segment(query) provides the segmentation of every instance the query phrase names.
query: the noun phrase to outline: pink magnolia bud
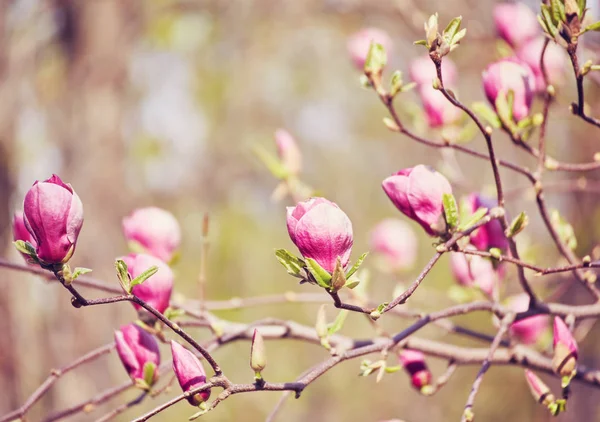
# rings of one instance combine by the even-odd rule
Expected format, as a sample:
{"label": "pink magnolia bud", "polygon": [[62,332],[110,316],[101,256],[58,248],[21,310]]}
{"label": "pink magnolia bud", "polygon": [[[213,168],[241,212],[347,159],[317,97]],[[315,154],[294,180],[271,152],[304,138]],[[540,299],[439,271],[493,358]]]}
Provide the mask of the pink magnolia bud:
{"label": "pink magnolia bud", "polygon": [[[28,230],[25,224],[23,212],[19,211],[15,211],[13,219],[13,227],[12,225],[13,233],[13,240],[15,241],[19,240],[23,241],[28,242],[36,249],[37,244],[35,240],[31,234]],[[28,263],[30,260],[29,256],[25,254],[21,254]]]}
{"label": "pink magnolia bud", "polygon": [[[517,52],[517,57],[528,65],[535,76],[535,90],[542,93],[545,89],[545,84],[542,71],[540,64],[541,55],[545,41],[544,37],[539,37],[526,42]],[[549,79],[550,84],[558,85],[563,82],[565,74],[565,65],[567,58],[565,51],[554,42],[550,42],[544,55],[544,62]]]}
{"label": "pink magnolia bud", "polygon": [[499,275],[490,260],[480,256],[474,255],[468,255],[461,253],[452,253],[450,258],[452,273],[459,284],[466,287],[471,287],[476,286],[482,290],[486,295],[493,298],[498,288],[499,280]]}
{"label": "pink magnolia bud", "polygon": [[425,357],[423,353],[419,351],[407,349],[403,349],[399,354],[399,361],[410,376],[413,387],[425,394],[431,393],[432,385],[431,387],[432,375],[430,371],[429,371],[425,362]]}
{"label": "pink magnolia bud", "polygon": [[348,264],[353,243],[353,235],[351,222],[347,215],[334,203],[324,198],[317,197],[301,202],[294,207],[287,207],[287,226],[289,235],[292,241],[298,248],[303,257],[313,259],[329,272],[333,272],[338,256],[343,267]]}
{"label": "pink magnolia bud", "polygon": [[483,73],[483,82],[485,93],[491,104],[495,107],[496,99],[500,93],[508,97],[509,91],[512,91],[514,96],[512,113],[514,118],[517,122],[528,116],[532,102],[535,86],[535,77],[532,71],[527,64],[516,58],[509,58],[500,60],[489,65]]}
{"label": "pink magnolia bud", "polygon": [[423,165],[418,165],[412,168],[403,169],[383,181],[382,186],[385,192],[397,208],[408,217],[419,223],[429,235],[434,235],[441,231],[437,227],[443,217],[443,193],[452,194],[452,189],[446,178],[431,168]]}
{"label": "pink magnolia bud", "polygon": [[[433,80],[438,77],[437,76],[436,68],[429,55],[424,55],[411,61],[409,68],[409,74],[412,81],[416,83],[419,90],[424,87],[432,87]],[[452,60],[445,56],[442,62],[442,73],[444,85],[451,88],[456,82],[458,73],[456,66]]]}
{"label": "pink magnolia bud", "polygon": [[384,31],[376,28],[365,28],[350,36],[347,43],[347,50],[355,66],[361,71],[364,69],[366,59],[370,49],[371,43],[381,44],[389,56],[389,54],[392,48],[392,41],[388,34]]}
{"label": "pink magnolia bud", "polygon": [[526,368],[525,373],[525,377],[531,392],[537,402],[543,404],[547,406],[554,402],[555,398],[551,392],[549,388],[537,375]]}
{"label": "pink magnolia bud", "polygon": [[42,182],[36,181],[27,193],[24,200],[24,220],[27,228],[36,242],[36,252],[40,260],[47,264],[59,264],[66,263],[74,253],[78,236],[83,223],[83,206],[81,201],[70,185],[65,183],[56,175],[52,175],[52,177]]}
{"label": "pink magnolia bud", "polygon": [[301,171],[302,163],[302,156],[300,151],[296,142],[290,133],[283,129],[278,129],[275,133],[275,140],[279,158],[291,175],[296,175]]}
{"label": "pink magnolia bud", "polygon": [[[509,333],[525,344],[530,345],[534,345],[549,328],[549,321],[547,316],[543,315],[536,315],[516,322],[511,325],[509,329]],[[527,294],[523,293],[524,294],[515,295],[508,299],[507,306],[510,309],[515,312],[526,312],[529,306],[529,298]]]}
{"label": "pink magnolia bud", "polygon": [[128,216],[123,219],[122,224],[124,233],[127,240],[137,242],[144,248],[147,253],[167,262],[171,260],[174,253],[179,247],[181,238],[180,226],[174,216],[169,212],[160,208],[154,207],[138,208]]}
{"label": "pink magnolia bud", "polygon": [[[148,279],[141,284],[134,286],[132,292],[133,294],[162,313],[168,308],[173,286],[174,278],[172,270],[161,260],[153,256],[146,254],[135,254],[135,253],[119,258],[124,261],[127,266],[130,277],[134,279],[152,266],[158,267],[158,271]],[[132,302],[134,307],[138,310],[142,308],[137,304]]]}
{"label": "pink magnolia bud", "polygon": [[499,36],[512,46],[517,47],[541,33],[540,26],[536,16],[532,9],[522,3],[502,3],[495,5],[493,13],[495,26]]}
{"label": "pink magnolia bud", "polygon": [[160,353],[158,343],[154,337],[135,324],[131,323],[122,327],[114,334],[117,352],[128,374],[133,380],[146,381],[144,371],[145,365],[154,365],[154,374],[152,383],[158,379],[158,366],[160,363]]}
{"label": "pink magnolia bud", "polygon": [[[486,251],[494,247],[503,250],[507,249],[507,239],[500,223],[498,220],[494,220],[475,230],[470,236],[470,243],[479,250]],[[472,213],[481,208],[486,208],[491,209],[497,206],[497,201],[493,199],[477,194],[472,194],[466,199]]]}
{"label": "pink magnolia bud", "polygon": [[419,92],[429,127],[434,128],[438,128],[457,121],[461,116],[462,111],[449,102],[440,91],[435,89],[431,86],[424,85],[419,90]]}
{"label": "pink magnolia bud", "polygon": [[371,231],[370,238],[370,248],[383,258],[385,267],[392,271],[407,269],[412,267],[416,260],[418,244],[417,238],[412,228],[402,220],[389,218],[382,221]]}
{"label": "pink magnolia bud", "polygon": [[[172,340],[171,347],[173,362],[173,369],[183,392],[187,392],[206,384],[206,373],[199,359],[191,352],[178,343]],[[198,406],[209,399],[211,392],[210,390],[205,390],[187,398],[188,402],[194,406]]]}
{"label": "pink magnolia bud", "polygon": [[561,318],[557,316],[554,319],[553,339],[554,353],[552,361],[553,370],[557,374],[563,376],[570,376],[575,371],[578,357],[578,346],[569,329]]}

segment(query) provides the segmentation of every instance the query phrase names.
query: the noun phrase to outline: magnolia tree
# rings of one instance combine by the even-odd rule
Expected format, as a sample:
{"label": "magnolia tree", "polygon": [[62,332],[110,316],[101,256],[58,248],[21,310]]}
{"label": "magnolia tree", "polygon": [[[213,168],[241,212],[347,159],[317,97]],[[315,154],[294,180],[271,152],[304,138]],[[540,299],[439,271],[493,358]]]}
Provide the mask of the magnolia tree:
{"label": "magnolia tree", "polygon": [[[494,20],[506,56],[488,65],[480,80],[488,103],[464,104],[455,91],[458,73],[450,57],[468,33],[457,17],[443,28],[434,14],[425,24],[425,39],[416,42],[427,54],[411,63],[409,84],[404,83],[401,71],[387,72],[386,60],[393,41],[380,29],[364,29],[350,38],[347,46],[352,61],[363,73],[362,84],[379,98],[389,114],[383,121],[390,130],[434,149],[450,149],[488,163],[496,183],[493,198],[475,192],[457,202],[451,182],[437,170],[417,162],[382,180],[383,192],[400,213],[381,222],[370,232],[371,255],[352,256],[354,234],[351,220],[335,202],[315,194],[301,179],[302,155],[292,135],[281,129],[275,133],[278,158],[261,148],[255,151],[279,182],[273,196],[296,203],[287,208],[287,232],[297,250],[276,249],[275,255],[289,275],[305,285],[306,296],[298,295],[292,300],[324,301],[312,326],[270,318],[242,324],[219,319],[205,305],[195,306],[173,300],[174,275],[170,267],[182,239],[178,222],[168,211],[152,207],[138,209],[123,219],[123,232],[133,252],[115,260],[115,280],[103,282],[83,275],[91,270],[73,266],[78,238],[84,221],[84,207],[74,188],[56,175],[32,185],[13,221],[15,246],[27,263],[2,262],[2,266],[52,279],[71,296],[70,303],[85,315],[85,308],[129,301],[137,311],[138,319],[115,329],[113,341],[53,373],[19,408],[1,417],[0,421],[24,420],[31,408],[64,373],[77,370],[114,348],[131,381],[48,417],[56,421],[84,411],[133,387],[140,390],[138,399],[120,405],[98,420],[107,421],[143,401],[154,400],[156,408],[134,420],[145,421],[186,400],[191,420],[209,412],[232,395],[264,391],[294,392],[297,399],[312,382],[343,361],[354,360],[361,376],[375,375],[378,380],[388,373],[404,369],[419,393],[431,397],[449,381],[457,365],[480,364],[461,416],[462,421],[476,420],[476,398],[490,365],[520,366],[534,399],[552,415],[568,412],[571,382],[600,385],[600,371],[579,365],[577,341],[585,337],[582,320],[600,318],[600,294],[594,271],[600,262],[575,254],[576,241],[571,225],[555,211],[549,210],[544,197],[543,173],[559,170],[581,172],[600,168],[600,160],[577,164],[561,162],[547,155],[546,134],[551,108],[565,107],[555,101],[556,88],[567,80],[563,65],[570,60],[578,96],[568,107],[591,130],[600,129],[600,122],[586,110],[583,82],[587,74],[600,68],[589,60],[581,65],[578,47],[584,33],[599,29],[600,24],[587,21],[585,0],[560,0],[543,2],[538,16],[523,4],[501,4],[494,9]],[[261,375],[267,364],[268,340],[285,337],[319,345],[329,350],[330,356],[295,379],[268,381]],[[373,301],[366,290],[367,265],[397,273],[414,266],[418,239],[409,220],[414,221],[431,239],[431,259],[409,286],[381,304]],[[409,300],[444,254],[449,254],[456,287],[452,289],[456,305],[425,314],[409,306]],[[519,236],[531,219],[541,219],[566,265],[547,268],[521,258]],[[539,212],[509,216],[505,208],[506,191],[499,171],[500,166],[517,173],[531,183]],[[251,340],[247,358],[253,375],[243,384],[234,383],[211,353],[218,347],[238,339]],[[394,100],[413,87],[420,97],[427,124],[441,133],[442,141],[427,139],[414,132],[401,118]],[[470,349],[413,336],[429,323],[486,343],[486,348]],[[494,148],[495,134],[505,133],[523,154],[534,157],[537,164],[532,168],[498,158]],[[349,312],[364,314],[375,328],[371,339],[359,340],[337,334]],[[475,312],[489,312],[497,333],[492,336],[457,325],[449,318]],[[570,283],[580,283],[589,293],[590,305],[576,306],[559,303]],[[378,328],[379,320],[394,314],[416,320],[400,332],[389,334]],[[465,146],[465,126],[475,126],[487,149],[484,154]],[[198,325],[211,331],[212,340],[200,344],[183,328]],[[502,283],[513,268],[521,293],[507,298]],[[567,276],[560,285],[531,284],[532,277],[561,273]],[[434,357],[448,362],[447,372],[433,376],[426,361]],[[181,394],[165,402],[160,394],[173,381],[172,373],[181,387]],[[82,287],[110,293],[107,298],[87,299],[81,292]],[[559,381],[550,389],[537,374],[553,374]],[[331,305],[341,310],[335,320],[328,320],[324,308]],[[541,339],[553,325],[553,345],[546,349]],[[161,353],[159,343],[169,343],[170,354]],[[534,101],[540,104],[541,113],[532,112]],[[208,219],[201,230],[206,236]],[[279,404],[268,419],[275,418]]]}

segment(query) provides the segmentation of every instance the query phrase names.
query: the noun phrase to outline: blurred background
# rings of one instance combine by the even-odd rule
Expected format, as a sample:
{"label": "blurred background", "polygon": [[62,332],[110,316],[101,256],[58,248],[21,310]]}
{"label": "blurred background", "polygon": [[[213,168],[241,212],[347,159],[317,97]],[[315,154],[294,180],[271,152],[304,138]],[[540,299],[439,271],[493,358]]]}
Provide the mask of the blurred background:
{"label": "blurred background", "polygon": [[[410,61],[426,52],[412,42],[423,37],[422,25],[430,13],[439,12],[442,28],[453,16],[462,15],[469,34],[452,57],[460,70],[456,91],[467,104],[484,99],[479,76],[487,64],[499,57],[492,20],[493,1],[341,0],[5,0],[0,3],[0,236],[6,257],[22,262],[10,243],[12,211],[22,208],[22,197],[34,181],[56,173],[74,186],[85,206],[85,223],[72,264],[94,269],[93,276],[117,284],[113,271],[114,258],[128,252],[121,230],[121,219],[136,207],[154,205],[173,211],[184,230],[181,258],[175,266],[177,295],[196,297],[203,213],[211,213],[207,292],[210,300],[294,292],[315,292],[315,286],[297,284],[275,260],[274,248],[295,250],[288,237],[285,222],[285,204],[270,199],[277,183],[252,152],[253,144],[274,151],[273,132],[283,126],[297,139],[304,156],[303,180],[340,205],[352,220],[355,233],[354,258],[368,249],[368,233],[383,217],[401,217],[379,187],[382,180],[399,169],[422,163],[434,166],[452,180],[457,197],[473,191],[494,193],[489,163],[426,148],[387,130],[380,120],[387,114],[373,92],[362,88],[345,46],[349,36],[363,27],[375,26],[388,32],[393,41],[388,68],[407,72]],[[127,303],[87,309],[74,309],[65,290],[32,276],[0,269],[0,415],[19,407],[50,372],[87,352],[111,341],[114,329],[135,319],[134,309]],[[403,371],[385,376],[382,382],[358,377],[359,359],[339,365],[308,388],[299,400],[287,400],[278,421],[374,421],[397,418],[408,422],[458,420],[478,367],[461,367],[446,387],[430,399],[417,394]],[[547,421],[551,416],[530,397],[520,367],[491,367],[474,407],[479,421]],[[29,413],[28,421],[35,421],[128,379],[114,352],[79,371],[64,376]],[[570,115],[567,106],[575,97],[573,76],[567,69],[549,125],[548,153],[565,162],[589,162],[598,150],[599,131]],[[562,264],[539,218],[527,179],[503,170],[511,215],[527,209],[532,222],[518,240],[525,257],[547,267]],[[574,225],[579,243],[577,254],[599,256],[600,218],[598,194],[548,188],[547,200]],[[269,364],[263,376],[273,382],[289,381],[328,356],[325,349],[288,340],[268,342]],[[280,397],[280,392],[233,396],[202,419],[212,421],[263,421]],[[415,268],[396,275],[384,274],[366,260],[372,271],[371,296],[378,301],[389,300],[398,284],[411,282],[432,255],[431,241],[412,223],[419,236],[419,254]],[[428,311],[452,305],[447,291],[454,283],[445,256],[407,306]],[[216,313],[222,318],[246,323],[269,315],[313,325],[317,304],[286,304]],[[568,412],[557,421],[600,421],[600,390],[575,383]],[[220,348],[214,355],[233,382],[249,382],[253,374],[248,367],[249,343],[240,342]],[[406,93],[396,102],[419,133],[437,141],[440,132],[423,127],[416,93]],[[600,333],[595,326],[580,346],[584,365],[600,368]],[[535,168],[534,162],[500,133],[494,138],[501,157]],[[361,315],[350,315],[341,333],[358,338],[374,336],[372,328]],[[129,421],[179,393],[175,387],[170,394],[146,401],[116,419]],[[94,420],[137,394],[131,391],[85,415],[73,416],[72,421]],[[418,335],[473,347],[483,344],[452,336],[433,326]],[[490,315],[478,314],[457,321],[488,333],[495,333]],[[182,402],[152,420],[184,420],[195,411]],[[585,84],[591,115],[599,116],[598,87],[592,83]],[[585,292],[574,286],[563,299],[571,303],[589,303]],[[411,321],[383,317],[383,328],[396,333]],[[501,297],[519,292],[513,272],[508,272]],[[547,174],[549,187],[558,180],[577,181],[578,173]],[[443,373],[446,362],[429,359],[434,375]],[[484,152],[484,140],[474,133],[471,147]],[[197,339],[207,339],[206,330],[190,330]],[[593,57],[596,46],[591,42],[586,57]],[[588,181],[599,177],[598,173],[587,173]],[[558,381],[545,377],[555,389]]]}

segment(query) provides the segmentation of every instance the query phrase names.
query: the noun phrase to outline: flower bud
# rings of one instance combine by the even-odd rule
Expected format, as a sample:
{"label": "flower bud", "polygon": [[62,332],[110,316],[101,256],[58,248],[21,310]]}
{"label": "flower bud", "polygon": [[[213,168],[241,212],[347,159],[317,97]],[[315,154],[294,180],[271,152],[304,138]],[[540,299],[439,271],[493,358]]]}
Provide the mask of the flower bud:
{"label": "flower bud", "polygon": [[430,86],[423,86],[418,90],[422,102],[428,126],[432,128],[437,128],[456,122],[461,116],[462,111],[456,107],[438,90]]}
{"label": "flower bud", "polygon": [[370,248],[374,252],[381,258],[383,270],[395,271],[409,269],[414,265],[417,254],[418,243],[417,238],[412,228],[402,220],[389,218],[382,221],[371,231],[370,238]]}
{"label": "flower bud", "polygon": [[[191,352],[178,343],[172,340],[171,343],[171,349],[173,361],[173,369],[183,392],[187,392],[206,384],[206,373],[199,359]],[[194,406],[199,406],[210,398],[211,390],[205,390],[187,398],[188,402]]]}
{"label": "flower bud", "polygon": [[[173,286],[174,276],[169,266],[159,259],[153,256],[146,254],[130,254],[121,258],[127,266],[128,272],[131,278],[134,279],[152,266],[158,267],[157,273],[153,275],[141,284],[134,286],[132,292],[136,296],[148,304],[155,308],[158,312],[163,313],[168,308]],[[142,308],[137,304],[132,302],[133,306],[138,310]]]}
{"label": "flower bud", "polygon": [[283,129],[278,129],[275,133],[275,140],[279,157],[282,163],[291,175],[298,175],[301,170],[302,164],[302,155],[295,140],[290,133]]}
{"label": "flower bud", "polygon": [[403,349],[399,354],[399,358],[400,362],[411,378],[411,382],[414,388],[426,395],[432,394],[432,387],[431,383],[432,379],[432,375],[425,363],[425,357],[423,353],[419,351],[407,349]]}
{"label": "flower bud", "polygon": [[[549,321],[547,315],[536,315],[521,320],[514,323],[509,327],[510,334],[515,337],[521,342],[527,345],[532,345],[538,342],[540,339],[549,328]],[[515,295],[508,299],[507,306],[509,309],[515,312],[526,312],[529,306],[529,296],[524,293],[523,294]]]}
{"label": "flower bud", "polygon": [[[409,67],[409,74],[412,81],[416,83],[419,90],[424,87],[431,87],[434,79],[437,78],[437,73],[435,65],[428,54],[412,60]],[[444,58],[442,62],[442,73],[444,85],[448,87],[451,87],[456,84],[458,72],[456,66],[452,60],[448,58]]]}
{"label": "flower bud", "polygon": [[[486,251],[492,248],[498,248],[505,251],[507,247],[507,239],[500,223],[498,220],[493,220],[472,232],[470,236],[470,243],[479,250]],[[491,209],[497,206],[497,200],[478,194],[470,194],[466,200],[472,214],[478,209],[483,208]]]}
{"label": "flower bud", "polygon": [[510,45],[513,47],[517,47],[540,34],[540,26],[533,10],[523,3],[502,3],[495,5],[493,13],[494,21],[498,35]]}
{"label": "flower bud", "polygon": [[252,337],[251,354],[250,365],[253,371],[259,375],[266,366],[266,353],[265,349],[264,340],[262,336],[259,331],[255,329]]}
{"label": "flower bud", "polygon": [[[35,240],[31,234],[28,230],[25,224],[23,212],[19,211],[15,211],[13,218],[13,223],[12,227],[13,231],[13,240],[15,241],[20,240],[25,242],[29,242],[35,249],[37,245]],[[30,262],[30,256],[22,253],[23,258],[28,262]]]}
{"label": "flower bud", "polygon": [[334,203],[324,198],[317,197],[299,203],[294,207],[287,207],[287,226],[289,235],[292,241],[298,248],[303,257],[313,259],[322,267],[330,273],[334,270],[338,256],[343,268],[348,265],[353,243],[353,235],[351,222],[347,215]]}
{"label": "flower bud", "polygon": [[552,361],[552,366],[555,373],[564,377],[568,377],[572,375],[576,369],[578,356],[578,346],[569,329],[561,318],[557,316],[554,319],[554,337],[553,339],[554,353]]}
{"label": "flower bud", "polygon": [[[531,69],[535,77],[535,92],[544,92],[546,88],[540,62],[542,52],[545,41],[545,37],[538,37],[527,42],[517,50],[517,57],[528,65]],[[563,48],[551,41],[547,47],[544,56],[544,62],[550,84],[559,85],[564,81],[565,73],[565,64],[567,60],[567,56]]]}
{"label": "flower bud", "polygon": [[467,287],[471,287],[475,286],[482,290],[488,297],[493,298],[498,288],[499,280],[499,275],[490,260],[480,256],[474,255],[468,255],[456,252],[451,254],[450,260],[452,272],[455,278],[460,285]]}
{"label": "flower bud", "polygon": [[513,91],[513,99],[512,116],[517,122],[528,116],[532,102],[535,86],[535,77],[532,71],[527,64],[516,58],[509,58],[500,60],[489,65],[483,73],[483,84],[486,96],[491,104],[496,108],[496,100],[500,94],[508,97],[509,91]]}
{"label": "flower bud", "polygon": [[154,207],[138,208],[128,216],[123,219],[122,224],[125,237],[129,242],[136,242],[144,248],[145,252],[158,258],[168,263],[173,257],[173,255],[180,245],[181,237],[180,227],[174,216],[169,212],[160,208]]}
{"label": "flower bud", "polygon": [[[128,374],[134,381],[145,382],[149,388],[158,378],[158,367],[160,363],[160,353],[158,343],[154,337],[135,324],[131,323],[122,327],[114,333],[117,352]],[[153,366],[152,375],[152,379],[146,379],[147,365]]]}
{"label": "flower bud", "polygon": [[70,185],[65,183],[56,175],[52,175],[52,177],[42,182],[36,181],[27,193],[24,200],[24,218],[25,224],[36,243],[36,252],[40,261],[46,264],[62,264],[67,262],[73,254],[76,246],[77,239],[83,223],[83,206],[81,201]]}
{"label": "flower bud", "polygon": [[525,372],[525,377],[531,392],[537,402],[542,404],[548,406],[554,402],[555,398],[547,385],[536,375],[530,370],[526,369]]}
{"label": "flower bud", "polygon": [[445,177],[431,168],[423,165],[418,165],[412,168],[403,169],[383,181],[382,186],[388,197],[401,212],[421,225],[429,235],[437,235],[444,231],[439,227],[443,217],[443,194],[452,194],[452,188]]}
{"label": "flower bud", "polygon": [[371,43],[380,44],[388,54],[392,48],[392,41],[388,34],[384,31],[376,28],[365,28],[352,35],[348,40],[347,44],[347,48],[349,55],[357,69],[363,71],[366,59],[370,49]]}

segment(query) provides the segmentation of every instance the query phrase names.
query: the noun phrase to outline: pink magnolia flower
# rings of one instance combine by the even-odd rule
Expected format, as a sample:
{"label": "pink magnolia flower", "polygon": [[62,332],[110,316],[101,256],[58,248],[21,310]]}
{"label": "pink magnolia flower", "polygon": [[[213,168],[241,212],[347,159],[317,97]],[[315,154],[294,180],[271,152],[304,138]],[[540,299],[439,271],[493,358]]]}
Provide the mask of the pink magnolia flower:
{"label": "pink magnolia flower", "polygon": [[27,193],[24,200],[24,218],[25,224],[36,243],[36,252],[40,261],[49,264],[61,264],[67,262],[73,254],[76,246],[77,239],[83,223],[83,206],[81,201],[70,185],[65,183],[56,175],[52,175],[52,177],[42,182],[36,181]]}
{"label": "pink magnolia flower", "polygon": [[461,253],[451,253],[450,260],[452,273],[459,284],[466,287],[472,287],[476,286],[482,290],[486,295],[493,298],[498,287],[500,277],[498,272],[495,270],[491,261],[483,257],[475,255],[468,255]]}
{"label": "pink magnolia flower", "polygon": [[[544,37],[539,37],[529,41],[520,47],[517,51],[517,57],[528,65],[535,76],[535,90],[542,93],[546,88],[540,63],[541,55],[545,39]],[[550,83],[557,85],[563,82],[565,74],[565,65],[567,58],[565,51],[554,42],[550,42],[546,50],[544,57],[544,62],[548,75]]]}
{"label": "pink magnolia flower", "polygon": [[355,66],[362,71],[364,68],[366,59],[372,43],[381,44],[384,48],[388,55],[392,48],[392,40],[386,32],[380,29],[374,28],[365,28],[350,36],[347,43],[347,50]]}
{"label": "pink magnolia flower", "polygon": [[452,189],[446,178],[431,168],[423,165],[418,165],[412,168],[403,169],[383,181],[382,186],[385,192],[393,203],[401,212],[421,225],[429,235],[435,235],[442,231],[438,227],[443,216],[443,193],[452,194]]}
{"label": "pink magnolia flower", "polygon": [[371,231],[370,238],[370,248],[376,253],[383,258],[385,267],[393,271],[407,269],[413,266],[417,255],[417,238],[412,228],[402,220],[389,218],[382,221]]}
{"label": "pink magnolia flower", "polygon": [[324,198],[317,197],[301,202],[294,207],[287,207],[287,226],[289,235],[292,241],[298,248],[303,257],[313,259],[327,271],[333,272],[338,256],[343,267],[348,264],[353,243],[353,234],[351,221],[345,213],[334,203]]}
{"label": "pink magnolia flower", "polygon": [[512,46],[517,47],[541,33],[540,26],[536,16],[532,9],[522,3],[502,3],[495,5],[493,13],[495,26],[499,36]]}
{"label": "pink magnolia flower", "polygon": [[554,372],[561,376],[570,376],[575,371],[578,357],[578,346],[572,334],[569,329],[561,318],[557,316],[554,318],[553,337],[554,354],[552,364]]}
{"label": "pink magnolia flower", "polygon": [[275,133],[275,140],[279,158],[291,175],[296,175],[300,172],[302,165],[302,155],[295,140],[290,133],[283,129],[278,129]]}
{"label": "pink magnolia flower", "polygon": [[[31,234],[28,230],[25,224],[23,212],[19,211],[15,211],[13,218],[13,223],[12,227],[13,231],[13,240],[15,241],[20,240],[25,242],[29,242],[36,249],[37,243]],[[28,263],[30,260],[29,256],[25,254],[21,254]]]}
{"label": "pink magnolia flower", "polygon": [[535,86],[535,77],[531,69],[527,64],[516,58],[510,58],[506,59],[502,59],[489,65],[483,73],[483,84],[486,96],[491,104],[495,107],[497,97],[501,93],[508,96],[509,91],[512,91],[514,96],[512,113],[515,120],[519,121],[528,116],[532,102]]}
{"label": "pink magnolia flower", "polygon": [[435,89],[431,86],[424,86],[419,89],[419,92],[427,120],[428,126],[432,128],[438,128],[457,121],[461,116],[462,111],[449,102],[440,91]]}
{"label": "pink magnolia flower", "polygon": [[[191,352],[178,343],[172,340],[171,343],[171,349],[173,361],[173,369],[183,392],[187,392],[206,384],[206,373],[199,359]],[[209,399],[211,392],[210,390],[205,390],[187,398],[188,402],[194,406],[198,406]]]}
{"label": "pink magnolia flower", "polygon": [[[409,68],[409,74],[412,81],[416,83],[419,90],[423,87],[432,87],[433,80],[437,77],[436,68],[429,55],[423,55],[411,61]],[[457,68],[453,61],[447,57],[444,57],[442,64],[442,74],[445,86],[451,87],[456,83],[458,73]]]}
{"label": "pink magnolia flower", "polygon": [[149,365],[154,365],[154,377],[153,382],[158,379],[158,366],[160,363],[160,353],[158,343],[154,337],[135,324],[131,323],[122,327],[114,333],[117,352],[129,376],[134,380],[144,381],[144,366]]}
{"label": "pink magnolia flower", "polygon": [[122,224],[124,233],[127,240],[136,242],[140,244],[148,254],[155,256],[165,262],[169,262],[180,245],[181,237],[180,227],[174,216],[169,212],[160,208],[154,207],[138,208],[128,216],[124,218]]}
{"label": "pink magnolia flower", "polygon": [[[153,256],[146,254],[137,254],[133,253],[120,258],[124,261],[128,268],[128,272],[132,280],[153,266],[158,267],[158,271],[143,283],[133,287],[132,293],[153,307],[159,312],[163,313],[168,308],[173,286],[174,278],[172,270],[161,260]],[[134,307],[138,310],[141,308],[138,304],[132,302]]]}
{"label": "pink magnolia flower", "polygon": [[[549,328],[549,321],[547,316],[543,315],[536,315],[516,322],[511,325],[509,329],[510,334],[517,338],[523,343],[529,345],[534,345]],[[529,306],[529,298],[527,294],[524,293],[510,297],[507,303],[508,308],[515,312],[526,312]]]}
{"label": "pink magnolia flower", "polygon": [[403,349],[399,354],[399,361],[410,376],[413,387],[425,394],[431,393],[431,385],[432,375],[425,362],[425,357],[423,353],[419,351],[407,349]]}
{"label": "pink magnolia flower", "polygon": [[526,368],[525,373],[525,377],[531,392],[537,402],[541,403],[547,406],[554,402],[555,398],[551,392],[549,388],[537,375]]}
{"label": "pink magnolia flower", "polygon": [[[470,236],[470,243],[479,250],[486,251],[494,247],[503,250],[507,249],[507,239],[500,223],[498,220],[494,220],[475,230]],[[470,194],[467,199],[467,202],[472,213],[481,208],[491,209],[497,206],[497,201],[493,199],[477,194]]]}

